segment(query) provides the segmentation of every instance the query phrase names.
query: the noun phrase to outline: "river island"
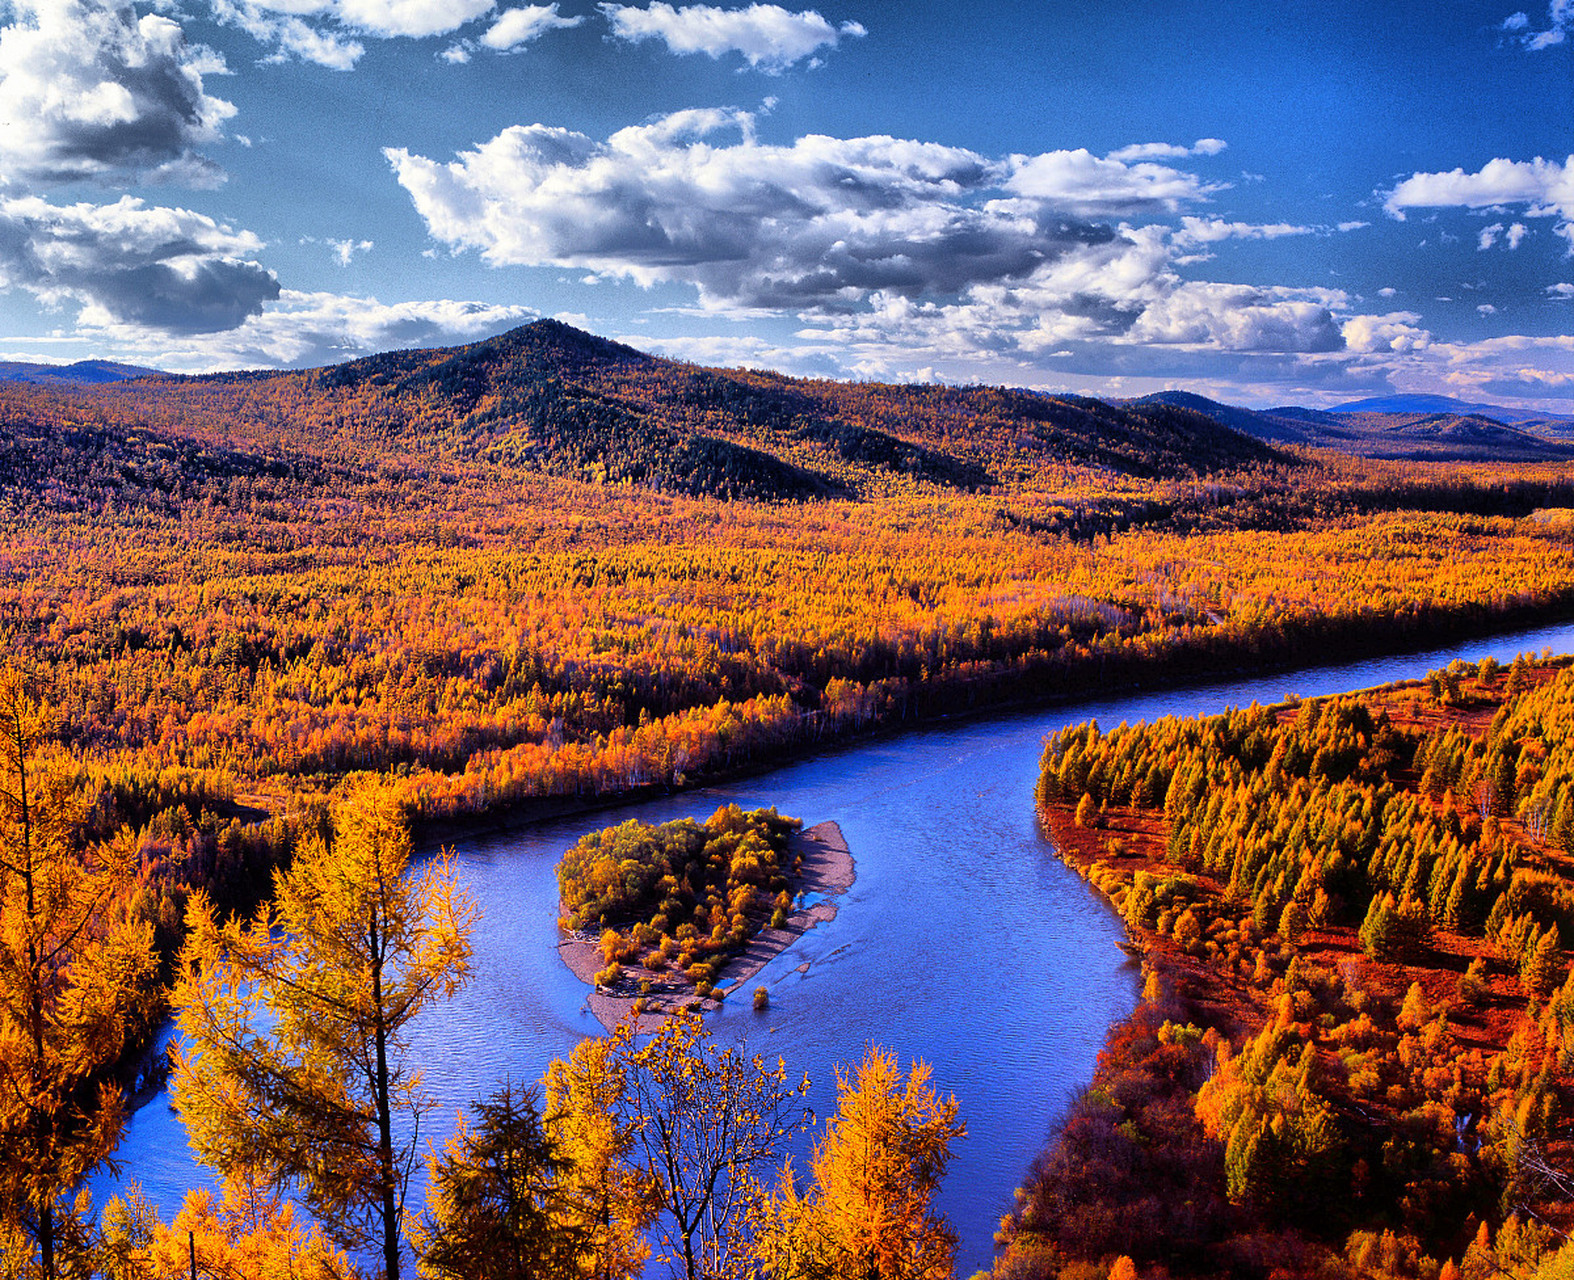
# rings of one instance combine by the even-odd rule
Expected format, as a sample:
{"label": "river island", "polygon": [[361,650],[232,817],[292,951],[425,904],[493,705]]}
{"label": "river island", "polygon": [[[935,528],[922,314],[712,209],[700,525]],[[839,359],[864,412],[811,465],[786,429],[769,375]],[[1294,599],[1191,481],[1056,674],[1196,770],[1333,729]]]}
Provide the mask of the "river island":
{"label": "river island", "polygon": [[627,1020],[641,1033],[655,1030],[666,1015],[681,1010],[713,1011],[811,928],[836,918],[839,898],[855,881],[855,864],[838,823],[826,820],[808,828],[769,809],[746,813],[734,805],[721,807],[702,825],[689,818],[655,827],[632,822],[587,835],[567,852],[559,866],[561,957],[575,975],[593,988],[585,1006],[607,1030]]}

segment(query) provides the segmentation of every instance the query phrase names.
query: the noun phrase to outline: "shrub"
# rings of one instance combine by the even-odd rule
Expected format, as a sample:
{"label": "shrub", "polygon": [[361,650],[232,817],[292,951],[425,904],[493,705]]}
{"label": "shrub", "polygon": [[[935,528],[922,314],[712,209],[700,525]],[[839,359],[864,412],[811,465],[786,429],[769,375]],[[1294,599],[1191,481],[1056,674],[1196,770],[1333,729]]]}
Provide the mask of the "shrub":
{"label": "shrub", "polygon": [[1074,815],[1074,821],[1077,826],[1086,828],[1096,825],[1097,819],[1097,811],[1095,803],[1091,794],[1086,791],[1077,806]]}
{"label": "shrub", "polygon": [[767,1010],[770,1004],[768,991],[766,987],[762,985],[755,988],[753,995],[753,1007],[756,1012],[762,1012]]}
{"label": "shrub", "polygon": [[1464,974],[1460,977],[1457,987],[1457,995],[1462,1002],[1473,1004],[1479,1002],[1486,992],[1486,966],[1484,958],[1479,956],[1471,961]]}
{"label": "shrub", "polygon": [[622,967],[616,961],[594,974],[594,984],[599,987],[614,987],[622,977]]}

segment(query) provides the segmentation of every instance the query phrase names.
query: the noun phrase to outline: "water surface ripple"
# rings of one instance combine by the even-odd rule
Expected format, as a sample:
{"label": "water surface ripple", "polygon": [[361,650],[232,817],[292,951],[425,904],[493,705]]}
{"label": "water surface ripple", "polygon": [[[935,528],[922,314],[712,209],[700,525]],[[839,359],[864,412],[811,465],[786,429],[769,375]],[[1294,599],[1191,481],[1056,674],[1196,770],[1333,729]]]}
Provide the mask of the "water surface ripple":
{"label": "water surface ripple", "polygon": [[[755,1015],[745,994],[713,1019],[713,1029],[811,1074],[817,1115],[834,1109],[836,1066],[856,1063],[871,1042],[929,1063],[936,1085],[958,1097],[969,1136],[958,1144],[939,1204],[959,1233],[958,1275],[988,1266],[994,1229],[1072,1091],[1088,1080],[1108,1026],[1134,1006],[1141,978],[1115,943],[1124,935],[1117,917],[1077,876],[1057,862],[1035,819],[1032,796],[1043,736],[1091,717],[1104,725],[1354,689],[1423,674],[1456,658],[1510,660],[1519,651],[1574,651],[1573,623],[1454,645],[1446,649],[1153,693],[1130,693],[1041,710],[947,723],[826,752],[746,780],[502,834],[463,839],[456,848],[459,875],[483,911],[475,936],[475,979],[457,999],[417,1024],[413,1051],[442,1107],[424,1135],[442,1141],[456,1109],[504,1079],[536,1082],[549,1062],[600,1029],[584,1008],[585,990],[556,958],[554,863],[584,830],[634,817],[647,821],[706,815],[720,804],[771,805],[808,823],[837,819],[857,862],[857,880],[832,924],[814,929],[756,978],[771,988],[771,1009]],[[204,1172],[192,1162],[178,1119],[161,1098],[136,1113],[117,1156],[168,1218]],[[114,1182],[101,1174],[95,1190],[107,1196]]]}

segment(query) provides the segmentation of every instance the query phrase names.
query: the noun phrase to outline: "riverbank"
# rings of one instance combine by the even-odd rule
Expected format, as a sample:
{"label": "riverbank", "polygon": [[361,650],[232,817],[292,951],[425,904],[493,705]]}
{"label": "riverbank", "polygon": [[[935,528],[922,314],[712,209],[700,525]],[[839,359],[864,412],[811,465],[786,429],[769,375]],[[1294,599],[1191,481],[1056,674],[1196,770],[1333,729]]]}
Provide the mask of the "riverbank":
{"label": "riverbank", "polygon": [[[1111,1030],[1091,1083],[1035,1163],[1001,1234],[995,1276],[1017,1275],[1025,1259],[1046,1256],[1107,1272],[1118,1255],[1175,1277],[1273,1273],[1288,1280],[1357,1280],[1382,1240],[1408,1251],[1416,1275],[1501,1269],[1482,1255],[1497,1241],[1515,1250],[1511,1210],[1549,1227],[1529,1244],[1550,1254],[1574,1213],[1559,1184],[1530,1182],[1502,1117],[1564,1106],[1573,1087],[1562,1051],[1565,958],[1551,914],[1531,903],[1514,931],[1496,925],[1529,883],[1560,902],[1574,871],[1563,836],[1524,820],[1526,788],[1569,776],[1566,718],[1569,658],[1504,671],[1487,666],[1451,670],[1447,682],[1395,682],[1349,694],[1239,710],[1213,720],[1132,721],[1105,735],[1094,726],[1069,726],[1049,742],[1041,772],[1038,815],[1056,851],[1117,913],[1147,978],[1141,1005]],[[1552,1167],[1565,1167],[1574,1145],[1555,1132],[1540,1137]]]}
{"label": "riverbank", "polygon": [[[1162,807],[1107,806],[1086,827],[1075,820],[1076,803],[1069,800],[1038,805],[1038,816],[1058,857],[1081,876],[1123,920],[1127,936],[1122,946],[1202,1023],[1237,1041],[1257,1033],[1274,1015],[1281,990],[1270,973],[1267,980],[1239,955],[1230,962],[1227,944],[1193,953],[1164,930],[1132,920],[1125,907],[1140,875],[1161,880],[1181,872],[1167,851],[1171,825]],[[1354,965],[1368,994],[1399,1007],[1411,983],[1418,983],[1430,1002],[1455,1006],[1451,1032],[1462,1047],[1500,1054],[1522,1022],[1525,997],[1514,965],[1501,960],[1489,941],[1437,926],[1429,937],[1429,953],[1406,964],[1377,962],[1365,953],[1355,922],[1306,927],[1292,945],[1280,939],[1280,960],[1292,950],[1304,964],[1334,971]],[[1405,678],[1334,696],[1353,697],[1403,730],[1423,734],[1457,728],[1478,739],[1485,733],[1506,698],[1502,676],[1491,688],[1470,677],[1463,700],[1446,707],[1427,696],[1424,681]],[[1242,940],[1238,945],[1249,958],[1251,899],[1232,899],[1227,883],[1200,871],[1190,875],[1197,898],[1228,934],[1232,925]],[[1459,975],[1478,957],[1490,966],[1474,1004],[1460,1000],[1456,992]],[[1529,668],[1526,687],[1535,688],[1554,678],[1572,660],[1563,658]],[[1503,835],[1525,848],[1536,848],[1516,818],[1494,818]],[[1266,707],[1282,725],[1294,720],[1300,705],[1295,700]],[[1398,769],[1389,781],[1404,792],[1418,786],[1418,770]],[[1537,853],[1549,863],[1538,870],[1563,875],[1565,869],[1540,848]],[[1255,945],[1271,949],[1276,935],[1257,928]]]}
{"label": "riverbank", "polygon": [[992,673],[962,686],[914,687],[902,711],[876,715],[867,723],[825,727],[815,736],[780,741],[752,758],[688,777],[684,782],[662,781],[599,794],[529,796],[476,811],[413,816],[419,849],[430,853],[456,840],[516,832],[560,818],[594,813],[761,776],[814,755],[950,724],[1139,693],[1184,691],[1230,681],[1266,677],[1321,666],[1431,652],[1440,642],[1487,641],[1526,630],[1564,625],[1574,618],[1573,590],[1549,602],[1510,604],[1489,611],[1472,603],[1428,611],[1424,619],[1321,617],[1280,624],[1272,636],[1233,637],[1210,632],[1137,661],[1125,655],[1105,655],[1079,663]]}
{"label": "riverbank", "polygon": [[597,986],[594,979],[604,962],[596,940],[586,934],[572,934],[559,941],[559,956],[579,980],[593,987],[585,1005],[607,1031],[628,1020],[640,1035],[655,1031],[667,1015],[685,1008],[711,1012],[810,929],[836,919],[839,907],[837,899],[851,888],[856,876],[855,862],[837,822],[825,821],[792,835],[788,851],[798,869],[792,886],[797,904],[782,926],[761,928],[741,954],[733,957],[722,971],[711,997],[700,997],[682,975],[669,970],[657,974],[634,968],[614,989]]}
{"label": "riverbank", "polygon": [[[901,736],[871,735],[811,753],[791,765],[691,794],[665,794],[588,818],[568,817],[457,845],[456,866],[483,914],[475,939],[475,979],[456,998],[417,1022],[411,1048],[438,1100],[438,1128],[505,1077],[532,1082],[601,1025],[580,1011],[588,991],[558,958],[556,861],[584,831],[633,819],[654,825],[734,803],[747,810],[769,802],[808,821],[837,817],[857,863],[857,881],[830,928],[808,934],[705,1019],[721,1035],[809,1073],[819,1091],[811,1103],[822,1115],[835,1108],[835,1067],[856,1060],[870,1040],[930,1063],[935,1084],[957,1095],[969,1128],[936,1202],[958,1233],[958,1272],[965,1277],[990,1266],[996,1229],[1070,1098],[1090,1080],[1108,1029],[1128,1018],[1142,988],[1136,967],[1116,948],[1124,933],[1118,916],[1055,858],[1037,823],[1032,799],[1046,732],[1096,715],[1105,726],[1277,701],[1293,690],[1308,698],[1420,676],[1453,660],[1532,649],[1574,650],[1574,627],[1414,657],[1208,687],[1198,694],[1155,693],[1070,707],[1059,713],[956,717]],[[156,1202],[171,1208],[207,1176],[191,1164],[183,1126],[168,1106],[159,1101],[137,1113],[116,1156]],[[913,957],[932,956],[937,923],[1013,977],[1009,1000],[980,1000],[975,965],[930,963],[914,970]],[[756,1017],[748,998],[761,983],[769,986],[772,1011]],[[93,1181],[100,1201],[114,1190],[106,1176]],[[411,1197],[425,1195],[419,1170]],[[1148,1202],[1133,1196],[1132,1217]],[[813,954],[807,975],[796,967]]]}

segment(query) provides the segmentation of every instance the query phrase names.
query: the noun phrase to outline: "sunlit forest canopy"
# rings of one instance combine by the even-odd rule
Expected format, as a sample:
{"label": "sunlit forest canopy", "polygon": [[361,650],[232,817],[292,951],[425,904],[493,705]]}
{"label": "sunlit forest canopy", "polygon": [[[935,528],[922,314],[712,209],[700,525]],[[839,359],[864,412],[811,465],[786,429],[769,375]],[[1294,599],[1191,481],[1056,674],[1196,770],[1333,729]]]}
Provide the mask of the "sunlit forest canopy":
{"label": "sunlit forest canopy", "polygon": [[282,811],[362,770],[391,776],[420,815],[457,816],[544,797],[593,796],[683,782],[876,724],[1244,662],[1288,662],[1338,646],[1392,645],[1544,615],[1570,601],[1574,567],[1567,526],[1548,515],[1574,505],[1574,485],[1563,462],[1387,461],[1261,442],[1182,404],[1116,405],[999,389],[816,382],[668,362],[549,321],[465,348],[394,353],[319,371],[132,380],[102,387],[0,385],[0,622],[15,652],[37,666],[76,751],[113,775],[124,813],[142,824],[175,807],[156,835],[169,850]]}
{"label": "sunlit forest canopy", "polygon": [[1092,1088],[1078,1099],[1020,1195],[996,1275],[1046,1275],[1124,1254],[1141,1267],[1212,1276],[1270,1262],[1285,1274],[1550,1275],[1566,1263],[1570,1003],[1574,996],[1564,943],[1574,925],[1574,766],[1569,659],[1534,662],[1521,657],[1511,665],[1455,663],[1421,681],[1361,694],[1103,729],[1091,721],[1052,736],[1045,750],[1038,797],[1064,856],[1120,909],[1149,974],[1143,1005],[1112,1032]]}

